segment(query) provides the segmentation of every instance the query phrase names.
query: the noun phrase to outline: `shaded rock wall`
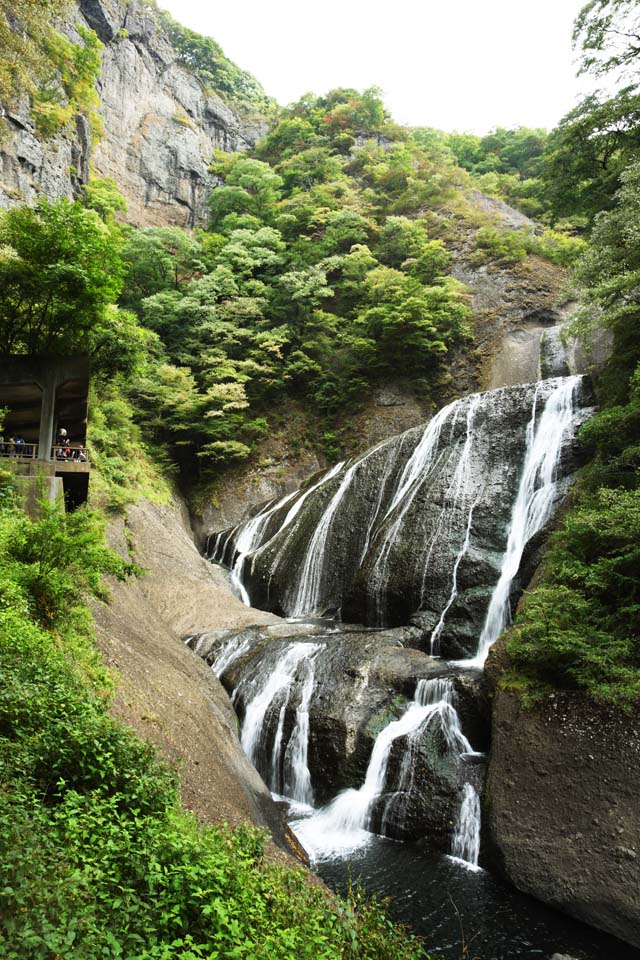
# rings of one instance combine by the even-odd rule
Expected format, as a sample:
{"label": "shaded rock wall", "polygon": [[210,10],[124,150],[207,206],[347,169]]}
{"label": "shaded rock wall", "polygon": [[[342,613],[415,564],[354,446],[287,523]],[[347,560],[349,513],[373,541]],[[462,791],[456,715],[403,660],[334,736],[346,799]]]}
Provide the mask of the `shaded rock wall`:
{"label": "shaded rock wall", "polygon": [[589,703],[577,695],[557,694],[547,698],[544,704],[527,710],[511,694],[498,690],[494,699],[492,745],[485,797],[488,830],[502,871],[517,888],[640,948],[640,820],[637,813],[640,793],[640,736],[637,713],[633,716]]}
{"label": "shaded rock wall", "polygon": [[177,61],[176,53],[159,25],[155,12],[139,0],[80,0],[64,31],[76,42],[81,41],[74,25],[80,23],[94,29],[105,46],[98,86],[105,134],[94,149],[86,120],[78,116],[70,127],[49,140],[38,140],[26,100],[7,114],[10,136],[0,146],[0,206],[6,208],[17,202],[34,203],[40,195],[52,199],[74,196],[89,177],[90,163],[94,177],[113,177],[129,203],[128,221],[138,226],[175,224],[184,228],[207,223],[206,198],[217,179],[208,171],[214,149],[243,150],[254,144],[262,129],[245,122],[217,96],[206,93],[197,79]]}

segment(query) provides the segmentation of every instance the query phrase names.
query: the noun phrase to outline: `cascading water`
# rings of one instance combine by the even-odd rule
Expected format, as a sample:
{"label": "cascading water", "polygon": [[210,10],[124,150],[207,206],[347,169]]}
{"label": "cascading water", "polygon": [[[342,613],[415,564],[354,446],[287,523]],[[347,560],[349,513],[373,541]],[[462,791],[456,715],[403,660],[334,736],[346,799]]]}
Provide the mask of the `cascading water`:
{"label": "cascading water", "polygon": [[304,661],[306,673],[299,705],[296,710],[296,723],[285,752],[284,765],[284,795],[300,803],[312,804],[314,798],[310,772],[308,766],[309,714],[309,708],[315,684],[313,659]]}
{"label": "cascading water", "polygon": [[262,511],[241,526],[235,541],[236,556],[231,569],[231,578],[239,593],[244,604],[250,607],[250,597],[243,581],[244,566],[247,556],[253,551],[260,546],[270,518],[298,495],[296,490],[278,501],[275,505]]}
{"label": "cascading water", "polygon": [[288,614],[294,618],[323,612],[318,608],[321,596],[322,576],[326,557],[325,550],[327,539],[336,513],[342,500],[350,486],[357,466],[357,463],[347,470],[338,489],[334,495],[316,527],[306,552],[299,577],[292,590],[293,599],[289,605]]}
{"label": "cascading water", "polygon": [[451,593],[446,605],[441,612],[439,620],[431,634],[429,642],[430,652],[432,656],[439,656],[439,637],[442,632],[447,614],[458,596],[458,570],[461,562],[469,550],[473,517],[474,510],[477,504],[477,499],[470,506],[464,540],[460,551],[457,557],[453,568]]}
{"label": "cascading water", "polygon": [[[510,594],[527,542],[545,526],[564,486],[559,468],[562,453],[584,416],[575,405],[580,377],[571,377],[473,395],[444,407],[421,432],[413,431],[377,446],[349,466],[338,464],[307,489],[270,504],[234,530],[216,537],[215,556],[233,556],[233,571],[240,580],[248,571],[279,592],[281,607],[297,618],[321,615],[334,603],[336,576],[346,575],[375,602],[374,623],[384,623],[390,609],[388,596],[400,569],[405,623],[412,610],[405,605],[409,594],[429,652],[451,659],[451,641],[462,624],[471,638],[458,641],[457,668],[474,677],[510,616]],[[294,824],[302,842],[318,858],[355,847],[370,838],[371,830],[400,836],[419,788],[415,781],[416,757],[425,764],[425,745],[433,736],[459,768],[447,787],[452,819],[454,798],[462,796],[451,844],[452,858],[478,866],[480,802],[476,788],[480,775],[463,766],[481,761],[462,731],[454,702],[452,677],[419,682],[414,699],[401,716],[386,724],[376,737],[361,787],[344,790],[331,803]],[[271,672],[241,679],[234,698],[245,707],[241,743],[273,790],[309,807],[314,799],[308,760],[311,704],[315,689],[314,664],[317,645],[292,642],[272,663]],[[222,643],[213,665],[223,674],[248,650],[246,638]],[[381,481],[373,488],[366,478],[372,470]],[[407,537],[412,545],[408,557],[401,547]],[[483,577],[479,591],[470,575]],[[320,489],[335,480],[332,494]]]}
{"label": "cascading water", "polygon": [[474,665],[482,666],[492,645],[508,624],[510,617],[510,592],[512,583],[519,569],[525,547],[531,538],[542,529],[549,519],[559,494],[555,481],[557,467],[565,440],[571,428],[574,414],[574,400],[581,378],[574,376],[561,381],[551,394],[536,426],[537,390],[531,418],[527,427],[527,445],[522,475],[511,516],[507,546],[504,555],[499,579],[491,598],[485,622],[480,636]]}
{"label": "cascading water", "polygon": [[377,736],[362,786],[358,789],[349,789],[342,792],[326,807],[315,812],[309,817],[293,822],[292,827],[307,850],[318,859],[357,847],[368,840],[371,834],[373,810],[377,802],[388,792],[392,793],[382,817],[382,826],[388,816],[390,805],[410,790],[410,770],[401,767],[399,782],[389,790],[387,783],[387,770],[393,745],[402,738],[407,738],[409,752],[418,738],[424,736],[430,725],[438,720],[449,748],[458,754],[473,753],[471,745],[461,731],[458,717],[453,704],[453,685],[451,679],[419,680],[414,699],[400,718],[387,724]]}
{"label": "cascading water", "polygon": [[386,519],[393,517],[392,521],[375,545],[376,555],[371,576],[379,585],[374,595],[373,603],[376,623],[382,623],[381,613],[383,606],[381,592],[385,579],[384,575],[389,556],[391,546],[399,534],[404,518],[419,488],[428,476],[432,467],[437,462],[440,437],[443,426],[458,406],[458,400],[442,409],[428,424],[421,439],[407,463],[380,525],[383,530]]}
{"label": "cascading water", "polygon": [[250,641],[248,637],[240,635],[239,637],[232,637],[221,648],[211,666],[212,670],[218,678],[221,678],[225,672],[232,664],[249,650],[250,646]]}
{"label": "cascading water", "polygon": [[[287,786],[290,798],[307,804],[312,796],[310,773],[307,766],[308,712],[314,685],[313,658],[321,646],[317,644],[299,642],[290,645],[276,662],[272,671],[265,677],[261,674],[239,685],[234,695],[234,701],[244,701],[245,708],[241,734],[241,743],[246,753],[275,793],[284,793]],[[282,749],[285,715],[295,681],[302,670],[305,676],[300,703],[296,712],[296,722],[283,757]],[[273,725],[272,721],[276,712],[278,717],[270,751],[268,744]]]}
{"label": "cascading water", "polygon": [[465,783],[461,805],[452,840],[451,857],[457,861],[472,869],[479,869],[478,864],[480,849],[480,837],[481,815],[480,800],[476,791],[472,784]]}

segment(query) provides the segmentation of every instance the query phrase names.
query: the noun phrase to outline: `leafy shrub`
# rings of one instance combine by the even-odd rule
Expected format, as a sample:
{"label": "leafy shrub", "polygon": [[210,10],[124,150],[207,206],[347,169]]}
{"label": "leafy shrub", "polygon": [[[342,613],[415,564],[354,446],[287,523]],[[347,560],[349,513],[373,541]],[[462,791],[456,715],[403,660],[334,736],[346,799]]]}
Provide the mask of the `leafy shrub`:
{"label": "leafy shrub", "polygon": [[528,254],[529,248],[528,238],[523,231],[512,231],[483,227],[478,230],[476,237],[477,253],[472,256],[472,262],[477,265],[492,259],[504,265],[515,264],[524,260]]}

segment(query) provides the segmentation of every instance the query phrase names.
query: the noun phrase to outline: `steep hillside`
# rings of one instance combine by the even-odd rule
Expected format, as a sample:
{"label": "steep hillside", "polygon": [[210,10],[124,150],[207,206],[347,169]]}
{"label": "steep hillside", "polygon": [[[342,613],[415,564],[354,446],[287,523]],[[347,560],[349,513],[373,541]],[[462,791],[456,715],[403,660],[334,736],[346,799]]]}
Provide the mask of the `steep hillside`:
{"label": "steep hillside", "polygon": [[[242,119],[229,96],[226,103],[215,91],[203,84],[172,43],[156,8],[143,0],[81,0],[61,29],[73,43],[81,47],[86,43],[77,28],[93,30],[103,46],[96,86],[100,100],[93,126],[84,112],[77,112],[58,130],[39,130],[27,97],[7,111],[8,135],[0,145],[0,206],[7,208],[18,202],[32,203],[42,196],[53,199],[74,197],[91,176],[115,179],[129,204],[129,220],[138,226],[175,224],[188,228],[207,222],[206,200],[217,179],[209,171],[213,150],[247,150],[265,130],[259,120]],[[66,91],[55,81],[56,95],[61,103],[67,102]]]}

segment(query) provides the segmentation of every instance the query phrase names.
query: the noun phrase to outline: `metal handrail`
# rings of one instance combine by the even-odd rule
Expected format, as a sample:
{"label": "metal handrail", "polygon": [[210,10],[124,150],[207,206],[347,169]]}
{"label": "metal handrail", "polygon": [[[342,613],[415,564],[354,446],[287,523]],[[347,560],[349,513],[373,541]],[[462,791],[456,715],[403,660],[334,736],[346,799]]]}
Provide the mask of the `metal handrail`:
{"label": "metal handrail", "polygon": [[[79,463],[90,463],[88,447],[70,444],[64,445],[58,444],[50,448],[50,460],[56,462]],[[38,443],[20,443],[5,440],[0,443],[0,458],[24,460],[38,460],[39,447]],[[64,451],[70,450],[69,455]]]}

